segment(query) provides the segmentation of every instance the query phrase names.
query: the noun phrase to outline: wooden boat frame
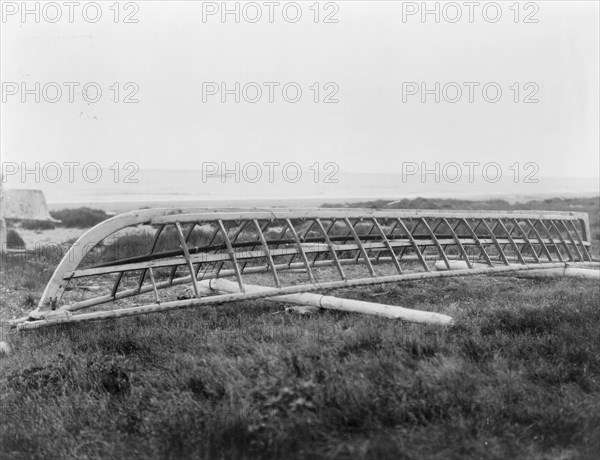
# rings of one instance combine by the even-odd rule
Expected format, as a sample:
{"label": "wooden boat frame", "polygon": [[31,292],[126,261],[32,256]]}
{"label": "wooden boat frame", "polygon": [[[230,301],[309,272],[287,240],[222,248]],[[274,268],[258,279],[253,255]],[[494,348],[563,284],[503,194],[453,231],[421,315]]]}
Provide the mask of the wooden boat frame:
{"label": "wooden boat frame", "polygon": [[[27,316],[11,323],[19,329],[30,329],[52,325],[137,315],[199,306],[265,298],[345,287],[459,276],[547,269],[594,264],[590,251],[591,243],[588,216],[584,213],[544,211],[469,211],[340,209],[335,208],[247,210],[232,209],[182,208],[178,209],[148,209],[129,212],[112,217],[84,233],[72,246],[60,262],[47,285],[36,309]],[[91,254],[107,247],[107,242],[120,232],[130,228],[152,230],[151,244],[145,254],[87,265]],[[78,280],[99,278],[104,276],[115,277],[110,292],[77,302],[65,303],[63,295]],[[145,305],[86,313],[75,312],[147,293],[154,295],[154,301]],[[207,280],[230,277],[237,282],[240,292],[207,294]],[[254,274],[270,274],[273,289],[246,292],[247,277]],[[194,297],[180,300],[161,299],[159,292],[181,285],[189,285]],[[308,279],[299,283],[297,277],[285,284],[281,274],[303,272]],[[175,238],[178,246],[168,250],[159,250],[161,239]],[[320,269],[329,268],[336,278],[319,281]],[[123,279],[137,276],[135,287],[121,290]],[[194,244],[192,236],[201,231],[205,238],[204,244]],[[451,261],[464,261],[466,269],[451,270]],[[433,271],[435,261],[442,261],[449,271]],[[361,267],[361,273],[348,273],[347,266]],[[186,274],[176,274],[180,267],[186,270]],[[169,271],[161,280],[157,273]]]}

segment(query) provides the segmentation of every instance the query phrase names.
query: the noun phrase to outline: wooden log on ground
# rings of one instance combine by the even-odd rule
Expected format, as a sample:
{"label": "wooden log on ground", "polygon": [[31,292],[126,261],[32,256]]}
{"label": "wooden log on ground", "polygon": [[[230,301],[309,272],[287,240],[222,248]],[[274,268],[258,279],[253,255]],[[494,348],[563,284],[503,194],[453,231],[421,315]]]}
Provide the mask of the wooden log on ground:
{"label": "wooden log on ground", "polygon": [[[283,302],[305,306],[312,306],[343,311],[367,314],[396,319],[400,319],[411,322],[446,325],[454,322],[452,317],[436,313],[408,309],[400,307],[334,297],[311,293],[298,293],[266,298],[264,300]],[[222,279],[214,279],[200,283],[222,293],[239,293],[239,288],[236,283]],[[245,285],[245,289],[248,293],[273,291],[274,288],[252,285]]]}
{"label": "wooden log on ground", "polygon": [[591,269],[571,267],[566,267],[563,269],[535,270],[528,273],[524,272],[518,274],[519,277],[542,278],[548,278],[565,277],[596,280],[600,280],[600,271]]}
{"label": "wooden log on ground", "polygon": [[[517,271],[510,273],[503,272],[502,275],[510,275],[519,277],[538,278],[544,278],[569,277],[585,279],[600,280],[600,271],[588,268],[574,267],[565,265],[565,267],[544,269],[534,269],[526,271]],[[450,261],[450,270],[466,270],[468,267],[465,261]],[[434,264],[435,269],[439,271],[447,271],[448,269],[443,261],[439,261]],[[479,263],[472,263],[474,269],[489,267],[488,265]],[[511,264],[510,266],[518,267],[520,264]]]}

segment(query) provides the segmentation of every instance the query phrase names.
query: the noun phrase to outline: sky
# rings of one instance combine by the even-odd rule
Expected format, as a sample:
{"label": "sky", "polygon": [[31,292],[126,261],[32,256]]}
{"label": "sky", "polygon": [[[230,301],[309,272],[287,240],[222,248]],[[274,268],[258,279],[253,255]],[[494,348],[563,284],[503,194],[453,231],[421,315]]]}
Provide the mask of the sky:
{"label": "sky", "polygon": [[[0,115],[0,150],[2,162],[33,163],[97,162],[104,168],[133,161],[142,169],[200,169],[205,162],[269,162],[336,163],[342,172],[399,173],[404,163],[499,162],[505,169],[515,162],[537,164],[540,176],[580,177],[599,176],[599,3],[592,1],[558,1],[522,2],[511,9],[512,2],[500,2],[499,10],[485,1],[470,14],[466,2],[428,2],[427,7],[440,13],[421,16],[422,2],[279,2],[274,7],[265,2],[229,2],[225,7],[240,13],[222,16],[223,2],[124,1],[111,11],[109,2],[100,4],[101,17],[94,23],[98,10],[83,1],[73,12],[72,23],[65,2],[27,2],[33,12],[22,17],[21,2],[2,2],[0,73],[3,97]],[[73,88],[73,101],[69,100],[69,87]]]}

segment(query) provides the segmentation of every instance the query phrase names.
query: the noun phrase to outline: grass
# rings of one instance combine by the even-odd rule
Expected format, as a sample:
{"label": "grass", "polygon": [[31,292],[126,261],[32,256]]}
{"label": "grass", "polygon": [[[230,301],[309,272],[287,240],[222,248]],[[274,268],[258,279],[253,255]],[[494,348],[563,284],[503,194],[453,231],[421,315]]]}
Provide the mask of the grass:
{"label": "grass", "polygon": [[[47,329],[16,334],[1,330],[0,340],[9,340],[14,353],[0,357],[0,459],[258,458],[313,459],[597,459],[600,445],[600,286],[592,281],[563,279],[522,279],[509,276],[473,276],[330,291],[333,295],[444,313],[457,319],[455,326],[442,328],[330,311],[308,316],[282,313],[282,305],[258,301]],[[18,316],[32,309],[58,261],[50,253],[25,261],[4,260],[0,272],[0,317]]]}
{"label": "grass", "polygon": [[[61,221],[59,222],[37,221],[26,220],[22,221],[18,221],[21,228],[28,230],[49,230],[57,227],[76,228],[89,228],[111,217],[103,210],[80,207],[82,208],[64,209],[50,212],[51,217]],[[16,222],[9,219],[9,226]]]}
{"label": "grass", "polygon": [[600,447],[600,311],[598,307],[599,287],[591,282],[566,280],[552,281],[475,277],[468,280],[452,279],[374,287],[361,292],[346,290],[335,294],[448,313],[458,318],[457,326],[443,328],[406,324],[384,319],[331,312],[305,317],[275,313],[281,308],[265,301],[57,328],[9,336],[15,353],[0,360],[0,458],[234,458],[593,458]]}
{"label": "grass", "polygon": [[110,217],[110,216],[101,210],[82,207],[83,208],[71,209],[65,209],[51,212],[51,216],[56,219],[61,221],[62,226],[70,228],[89,228]]}

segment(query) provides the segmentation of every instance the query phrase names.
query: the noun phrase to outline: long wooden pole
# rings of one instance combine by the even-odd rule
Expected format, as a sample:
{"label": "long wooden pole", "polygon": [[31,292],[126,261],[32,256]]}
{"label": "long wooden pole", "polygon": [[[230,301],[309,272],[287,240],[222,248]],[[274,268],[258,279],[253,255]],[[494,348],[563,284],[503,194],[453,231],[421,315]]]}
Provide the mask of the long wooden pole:
{"label": "long wooden pole", "polygon": [[[297,305],[306,305],[335,310],[373,315],[419,323],[447,325],[453,323],[452,317],[432,312],[428,312],[381,304],[340,298],[311,293],[300,293],[264,298],[270,301],[291,303]],[[214,279],[202,282],[201,284],[219,292],[232,294],[240,292],[236,284],[224,279]],[[275,288],[252,285],[246,285],[246,292],[256,293],[273,291]]]}
{"label": "long wooden pole", "polygon": [[[546,269],[534,269],[526,271],[517,271],[510,273],[512,276],[523,277],[550,277],[561,277],[561,276],[585,279],[600,280],[600,271],[588,268],[572,267],[565,263],[563,267]],[[463,270],[468,268],[464,261],[450,261],[450,270]],[[444,263],[439,261],[434,264],[435,269],[439,271],[446,271],[448,270]],[[476,263],[472,267],[476,269],[485,267],[488,265]],[[512,264],[511,266],[520,266],[517,264]]]}

